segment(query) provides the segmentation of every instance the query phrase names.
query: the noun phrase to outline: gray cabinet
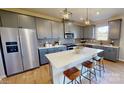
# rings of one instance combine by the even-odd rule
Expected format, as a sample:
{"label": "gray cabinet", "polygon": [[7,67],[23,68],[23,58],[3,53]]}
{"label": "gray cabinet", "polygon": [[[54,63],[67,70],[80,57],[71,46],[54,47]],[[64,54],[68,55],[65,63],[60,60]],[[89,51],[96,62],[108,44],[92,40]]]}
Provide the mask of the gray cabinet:
{"label": "gray cabinet", "polygon": [[[80,31],[82,31],[82,27],[78,25],[71,23],[65,23],[65,33],[74,33],[74,38],[77,39],[75,38],[79,38],[83,37],[83,33]],[[82,33],[82,37],[81,35]]]}
{"label": "gray cabinet", "polygon": [[76,25],[72,25],[74,26],[72,27],[73,29],[74,36],[75,40],[76,38],[80,38],[80,32],[81,34],[80,26]]}
{"label": "gray cabinet", "polygon": [[6,27],[18,28],[19,27],[24,28],[35,29],[35,18],[30,16],[22,15],[10,12],[4,11],[1,10],[0,12],[1,26]]}
{"label": "gray cabinet", "polygon": [[92,25],[89,25],[91,26],[87,26],[83,27],[83,31],[84,35],[83,33],[83,38],[88,39],[93,39],[94,37],[94,27],[96,26]]}
{"label": "gray cabinet", "polygon": [[121,20],[119,18],[118,20],[110,21],[109,22],[109,39],[120,39],[121,25]]}
{"label": "gray cabinet", "polygon": [[66,47],[58,47],[56,48],[49,48],[43,49],[39,49],[40,63],[42,65],[48,63],[49,63],[49,62],[45,55],[48,54],[58,52],[67,50],[66,49]]}
{"label": "gray cabinet", "polygon": [[37,33],[38,39],[51,38],[52,38],[51,24],[51,21],[43,19],[37,18],[36,19],[36,23]]}
{"label": "gray cabinet", "polygon": [[2,11],[0,11],[1,25],[4,27],[8,27],[17,28],[18,26],[18,14],[10,12]]}
{"label": "gray cabinet", "polygon": [[48,60],[45,55],[48,54],[48,50],[46,49],[40,49],[39,52],[40,63],[41,65],[44,64],[48,63]]}
{"label": "gray cabinet", "polygon": [[63,24],[63,23],[52,21],[47,20],[38,18],[36,20],[37,34],[39,39],[50,38],[64,38]]}
{"label": "gray cabinet", "polygon": [[52,38],[64,38],[63,23],[51,21],[53,22],[51,22],[52,26]]}
{"label": "gray cabinet", "polygon": [[118,48],[116,48],[104,47],[104,58],[109,60],[116,61],[118,60],[118,55],[119,51]]}
{"label": "gray cabinet", "polygon": [[97,49],[101,49],[104,50],[104,51],[98,54],[100,56],[105,58],[106,59],[113,61],[117,61],[119,57],[119,48],[107,47],[103,46],[91,45],[86,45],[84,46]]}
{"label": "gray cabinet", "polygon": [[18,27],[24,28],[35,29],[35,18],[30,16],[24,15],[18,15]]}

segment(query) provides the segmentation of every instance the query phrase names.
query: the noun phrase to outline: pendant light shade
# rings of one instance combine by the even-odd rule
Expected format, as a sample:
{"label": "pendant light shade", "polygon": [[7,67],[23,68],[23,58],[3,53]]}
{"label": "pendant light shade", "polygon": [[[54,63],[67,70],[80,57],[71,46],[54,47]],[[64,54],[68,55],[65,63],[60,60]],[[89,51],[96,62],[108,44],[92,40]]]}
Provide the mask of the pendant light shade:
{"label": "pendant light shade", "polygon": [[90,25],[90,22],[88,14],[88,7],[86,10],[86,16],[85,25]]}

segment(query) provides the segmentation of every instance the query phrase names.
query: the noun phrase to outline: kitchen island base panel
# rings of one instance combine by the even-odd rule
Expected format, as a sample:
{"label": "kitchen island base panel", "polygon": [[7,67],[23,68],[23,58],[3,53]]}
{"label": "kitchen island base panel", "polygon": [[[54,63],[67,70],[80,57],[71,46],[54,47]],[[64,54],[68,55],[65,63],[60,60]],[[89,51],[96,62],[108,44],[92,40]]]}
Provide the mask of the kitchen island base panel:
{"label": "kitchen island base panel", "polygon": [[[52,83],[55,84],[63,84],[63,80],[64,76],[63,71],[64,71],[72,67],[73,66],[69,66],[61,69],[58,69],[52,66]],[[76,68],[80,70],[81,68],[81,64],[78,65],[74,67],[76,67]],[[67,78],[65,78],[65,84],[69,82],[71,81]],[[78,76],[77,80],[79,81],[80,79]]]}

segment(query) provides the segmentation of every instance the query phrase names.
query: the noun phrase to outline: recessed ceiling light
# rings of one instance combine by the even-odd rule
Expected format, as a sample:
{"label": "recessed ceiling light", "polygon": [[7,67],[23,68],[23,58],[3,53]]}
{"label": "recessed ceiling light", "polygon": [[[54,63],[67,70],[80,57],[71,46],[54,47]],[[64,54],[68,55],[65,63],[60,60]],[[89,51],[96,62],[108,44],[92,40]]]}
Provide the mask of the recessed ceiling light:
{"label": "recessed ceiling light", "polygon": [[98,15],[101,13],[98,11],[95,13]]}
{"label": "recessed ceiling light", "polygon": [[83,20],[82,16],[80,19],[81,20]]}

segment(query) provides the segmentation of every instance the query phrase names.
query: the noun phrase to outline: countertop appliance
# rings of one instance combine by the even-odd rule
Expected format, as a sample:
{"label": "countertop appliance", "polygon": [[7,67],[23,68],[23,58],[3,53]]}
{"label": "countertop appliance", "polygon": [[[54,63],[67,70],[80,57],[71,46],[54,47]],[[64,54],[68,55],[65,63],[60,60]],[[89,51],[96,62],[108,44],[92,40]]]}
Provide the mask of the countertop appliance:
{"label": "countertop appliance", "polygon": [[39,66],[38,47],[36,36],[36,31],[32,29],[15,28],[9,28],[1,27],[0,30],[1,37],[2,51],[3,56],[4,60],[5,70],[7,76],[22,72],[30,69],[35,68]]}
{"label": "countertop appliance", "polygon": [[78,45],[72,43],[68,43],[66,44],[62,44],[66,46],[67,50],[71,50],[76,46]]}
{"label": "countertop appliance", "polygon": [[65,33],[64,35],[65,39],[74,39],[74,33]]}

